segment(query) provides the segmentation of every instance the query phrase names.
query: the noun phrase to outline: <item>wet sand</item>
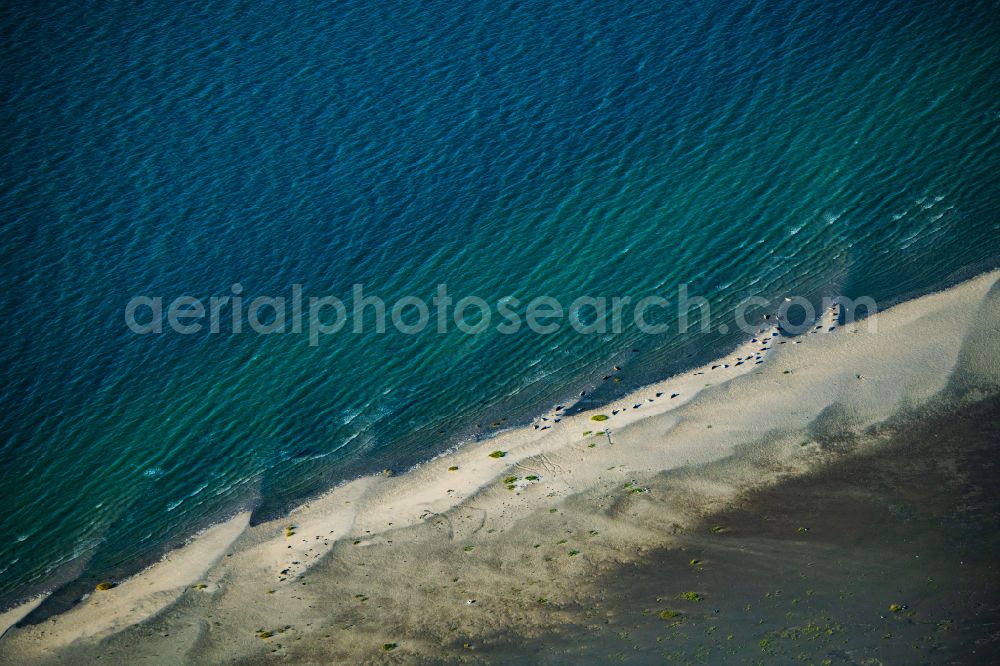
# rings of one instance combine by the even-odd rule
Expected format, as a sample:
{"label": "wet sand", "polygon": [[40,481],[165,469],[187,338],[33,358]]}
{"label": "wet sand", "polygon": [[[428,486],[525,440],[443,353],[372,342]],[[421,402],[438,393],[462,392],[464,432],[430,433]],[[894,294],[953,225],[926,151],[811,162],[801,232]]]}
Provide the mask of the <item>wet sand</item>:
{"label": "wet sand", "polygon": [[[579,599],[571,620],[556,632],[529,640],[499,639],[483,653],[498,663],[511,656],[538,663],[757,663],[908,664],[989,663],[1000,651],[1000,486],[1000,399],[994,398],[954,411],[929,409],[911,422],[868,435],[879,440],[877,451],[851,456],[855,441],[838,442],[833,460],[814,472],[741,497],[735,507],[710,516],[676,536],[672,545],[606,574],[592,587],[599,593]],[[698,600],[684,598],[691,591]]]}

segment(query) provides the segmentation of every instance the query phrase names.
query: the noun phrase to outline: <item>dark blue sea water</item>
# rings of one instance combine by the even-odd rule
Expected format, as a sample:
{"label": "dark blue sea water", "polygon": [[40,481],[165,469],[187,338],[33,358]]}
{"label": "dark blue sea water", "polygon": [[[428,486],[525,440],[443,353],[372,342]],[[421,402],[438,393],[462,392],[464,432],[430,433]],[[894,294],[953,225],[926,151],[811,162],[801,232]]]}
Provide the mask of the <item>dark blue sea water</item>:
{"label": "dark blue sea water", "polygon": [[122,315],[132,295],[222,297],[239,281],[245,296],[289,296],[292,285],[348,301],[355,282],[388,301],[410,293],[429,300],[440,282],[456,297],[648,295],[688,282],[719,313],[745,295],[869,295],[886,302],[940,286],[968,269],[995,265],[1000,249],[1000,7],[996,2],[658,1],[252,3],[223,0],[203,3],[15,2],[2,6],[2,103],[0,410],[0,598],[7,601],[80,573],[90,576],[119,572],[242,504],[267,514],[354,474],[416,463],[504,418],[507,425],[582,390],[593,391],[612,364],[624,364],[620,391],[732,342],[732,335],[642,334],[629,326],[618,335],[461,333],[330,335],[313,348],[304,334],[134,335]]}

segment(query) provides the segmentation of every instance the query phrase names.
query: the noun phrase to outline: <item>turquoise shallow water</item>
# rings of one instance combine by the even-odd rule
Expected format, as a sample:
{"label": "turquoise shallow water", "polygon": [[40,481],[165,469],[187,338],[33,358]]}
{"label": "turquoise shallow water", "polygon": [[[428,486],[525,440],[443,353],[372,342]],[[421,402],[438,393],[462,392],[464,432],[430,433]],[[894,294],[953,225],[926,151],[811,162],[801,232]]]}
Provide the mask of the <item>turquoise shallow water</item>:
{"label": "turquoise shallow water", "polygon": [[354,282],[388,301],[410,294],[429,300],[441,282],[457,297],[558,297],[673,294],[676,283],[710,299],[721,322],[728,307],[747,295],[869,295],[884,303],[941,285],[971,267],[993,266],[999,253],[1000,12],[994,2],[790,2],[456,3],[324,2],[275,8],[225,1],[198,8],[149,3],[10,5],[2,13],[5,172],[0,187],[3,270],[0,418],[0,489],[5,513],[0,534],[0,598],[8,600],[73,576],[119,572],[241,504],[269,514],[350,475],[417,462],[505,417],[509,423],[597,385],[613,364],[624,364],[622,390],[732,342],[732,335],[643,335],[632,326],[617,335],[554,334],[333,335],[311,348],[305,335],[133,335],[122,312],[132,295],[223,296],[239,281],[246,297],[290,295],[291,284],[348,301]]}

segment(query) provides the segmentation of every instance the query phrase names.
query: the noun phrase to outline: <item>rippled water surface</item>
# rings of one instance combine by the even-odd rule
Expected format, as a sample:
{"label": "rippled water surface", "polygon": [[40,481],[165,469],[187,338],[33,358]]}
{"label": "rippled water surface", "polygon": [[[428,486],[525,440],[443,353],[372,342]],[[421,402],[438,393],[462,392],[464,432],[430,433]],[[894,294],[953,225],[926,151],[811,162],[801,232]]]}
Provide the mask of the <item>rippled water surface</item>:
{"label": "rippled water surface", "polygon": [[461,333],[330,335],[311,348],[305,335],[133,335],[123,323],[124,304],[134,295],[222,297],[239,281],[245,296],[290,296],[291,284],[348,301],[355,282],[388,301],[410,294],[430,300],[440,282],[456,297],[517,298],[672,294],[679,282],[711,300],[718,317],[742,296],[839,293],[888,301],[939,286],[970,267],[993,265],[999,252],[1000,13],[994,2],[517,2],[322,2],[288,6],[223,1],[196,6],[166,3],[14,3],[0,13],[4,52],[0,242],[3,264],[0,424],[2,523],[0,530],[0,597],[10,599],[82,568],[106,572],[184,537],[191,529],[242,503],[273,510],[355,473],[414,464],[499,418],[508,423],[595,385],[612,364],[624,364],[622,389],[732,340],[716,334],[643,336],[631,326],[618,335]]}

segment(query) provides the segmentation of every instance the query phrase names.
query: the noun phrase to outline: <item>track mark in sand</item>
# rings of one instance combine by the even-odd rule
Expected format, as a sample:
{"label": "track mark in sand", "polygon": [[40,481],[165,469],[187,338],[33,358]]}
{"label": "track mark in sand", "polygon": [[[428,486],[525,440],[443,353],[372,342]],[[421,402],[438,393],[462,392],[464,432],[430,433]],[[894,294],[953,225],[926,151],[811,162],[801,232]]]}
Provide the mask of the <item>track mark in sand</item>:
{"label": "track mark in sand", "polygon": [[562,474],[563,470],[562,467],[552,462],[546,454],[542,453],[537,456],[537,458],[539,463],[545,471],[554,476],[557,475]]}
{"label": "track mark in sand", "polygon": [[191,644],[184,649],[182,663],[196,663],[198,655],[207,654],[210,641],[211,626],[208,621],[200,618],[197,622],[197,628]]}
{"label": "track mark in sand", "polygon": [[482,530],[485,525],[487,514],[485,510],[472,506],[456,508],[456,516],[461,521],[469,520],[471,525],[475,525],[468,534],[473,535]]}
{"label": "track mark in sand", "polygon": [[436,530],[446,532],[449,540],[454,540],[454,526],[451,520],[447,515],[427,510],[421,517]]}

